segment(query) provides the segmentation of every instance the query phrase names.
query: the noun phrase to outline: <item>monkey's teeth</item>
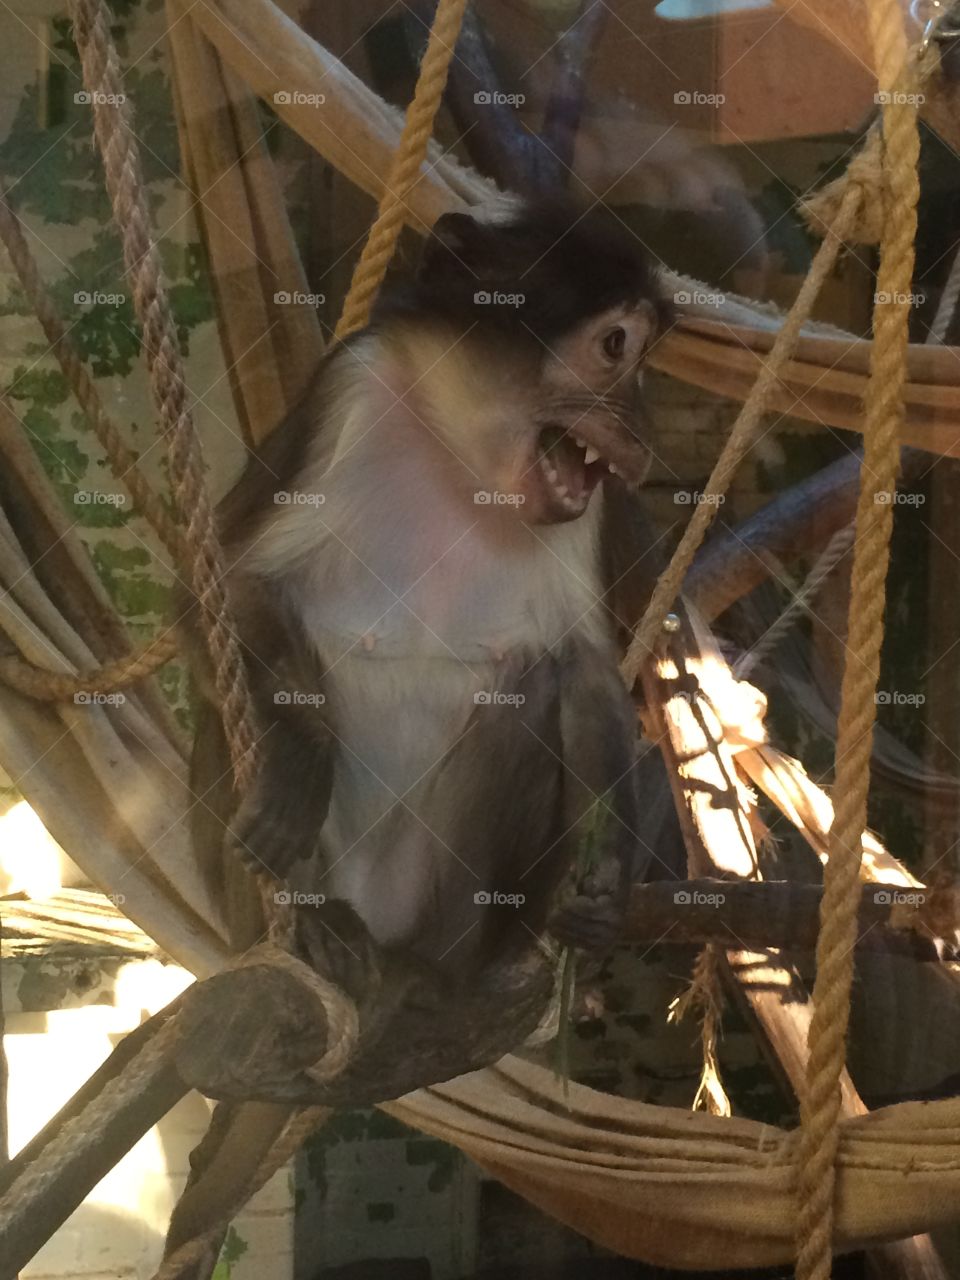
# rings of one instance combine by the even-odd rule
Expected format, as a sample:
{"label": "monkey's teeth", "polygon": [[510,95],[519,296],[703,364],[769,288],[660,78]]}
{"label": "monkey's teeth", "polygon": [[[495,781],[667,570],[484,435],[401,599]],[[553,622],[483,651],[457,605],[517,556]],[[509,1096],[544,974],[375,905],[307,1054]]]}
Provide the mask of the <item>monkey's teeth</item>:
{"label": "monkey's teeth", "polygon": [[608,463],[608,472],[614,475],[617,475],[618,473],[616,466],[612,463]]}
{"label": "monkey's teeth", "polygon": [[598,460],[600,456],[597,450],[590,446],[585,446],[584,465],[589,465]]}
{"label": "monkey's teeth", "polygon": [[574,436],[574,438],[577,446],[582,449],[586,449],[587,447],[586,442],[582,438]]}

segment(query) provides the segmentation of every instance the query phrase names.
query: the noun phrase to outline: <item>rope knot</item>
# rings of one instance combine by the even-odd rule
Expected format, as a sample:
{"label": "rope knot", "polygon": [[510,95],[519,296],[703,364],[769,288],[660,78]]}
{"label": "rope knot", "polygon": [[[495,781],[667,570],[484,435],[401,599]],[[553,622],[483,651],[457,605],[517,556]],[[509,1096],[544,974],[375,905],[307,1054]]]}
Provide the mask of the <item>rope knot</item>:
{"label": "rope knot", "polygon": [[863,147],[850,162],[844,174],[828,184],[800,206],[801,213],[810,229],[822,238],[836,222],[842,201],[851,187],[858,187],[861,193],[857,217],[847,237],[849,243],[878,244],[882,236],[886,203],[887,182],[883,159],[883,146],[880,131],[874,126],[867,135]]}

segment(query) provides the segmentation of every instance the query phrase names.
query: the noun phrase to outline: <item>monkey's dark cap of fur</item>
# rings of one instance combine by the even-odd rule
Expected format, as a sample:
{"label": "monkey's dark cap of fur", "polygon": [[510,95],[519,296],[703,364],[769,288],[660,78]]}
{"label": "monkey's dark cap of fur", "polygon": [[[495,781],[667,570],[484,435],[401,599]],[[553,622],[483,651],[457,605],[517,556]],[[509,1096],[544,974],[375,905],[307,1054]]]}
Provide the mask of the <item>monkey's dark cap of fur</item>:
{"label": "monkey's dark cap of fur", "polygon": [[[414,289],[419,304],[450,319],[472,323],[482,320],[519,331],[529,330],[545,341],[571,330],[585,318],[621,304],[632,305],[644,298],[660,303],[656,271],[640,243],[616,216],[601,208],[583,210],[564,200],[525,206],[508,222],[481,222],[464,213],[445,214],[438,220],[425,248]],[[661,304],[662,320],[667,318],[666,303]]]}

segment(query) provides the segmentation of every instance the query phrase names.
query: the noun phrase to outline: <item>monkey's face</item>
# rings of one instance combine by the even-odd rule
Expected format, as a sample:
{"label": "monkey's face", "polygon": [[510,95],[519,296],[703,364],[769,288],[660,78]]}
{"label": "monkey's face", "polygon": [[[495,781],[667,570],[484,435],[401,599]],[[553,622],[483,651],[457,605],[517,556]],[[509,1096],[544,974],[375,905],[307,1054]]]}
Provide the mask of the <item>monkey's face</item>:
{"label": "monkey's face", "polygon": [[640,386],[642,363],[656,331],[657,317],[654,306],[644,299],[634,306],[623,305],[584,320],[573,332],[552,341],[544,350],[540,382],[542,395],[533,422],[532,460],[522,479],[526,497],[520,512],[527,520],[538,523],[571,520],[583,514],[599,481],[610,474],[632,487],[641,485],[651,460],[642,422]]}

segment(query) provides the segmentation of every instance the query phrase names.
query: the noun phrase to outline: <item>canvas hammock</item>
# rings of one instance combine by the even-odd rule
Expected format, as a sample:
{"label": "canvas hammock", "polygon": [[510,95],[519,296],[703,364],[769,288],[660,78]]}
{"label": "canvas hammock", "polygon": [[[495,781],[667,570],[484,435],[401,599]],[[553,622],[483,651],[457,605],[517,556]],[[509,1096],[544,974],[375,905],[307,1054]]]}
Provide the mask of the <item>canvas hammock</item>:
{"label": "canvas hammock", "polygon": [[[630,1102],[572,1085],[568,1107],[549,1073],[511,1056],[494,1067],[384,1105],[397,1117],[453,1143],[530,1200],[590,1237],[621,1252],[670,1266],[765,1265],[792,1257],[795,1231],[794,1136],[742,1119],[722,1119]],[[210,193],[198,212],[212,260],[226,361],[234,367],[237,412],[252,436],[295,400],[321,342],[314,316],[292,307],[280,326],[267,321],[268,298],[277,288],[306,289],[256,118],[255,94],[270,98],[279,86],[327,94],[327,111],[279,107],[288,123],[354,182],[375,195],[400,131],[402,119],[267,0],[215,0],[200,7],[169,0],[181,139],[191,186]],[[193,866],[183,817],[187,808],[185,750],[156,691],[145,681],[119,708],[37,703],[0,684],[0,761],[47,826],[97,885],[125,894],[125,909],[172,957],[202,978],[229,961],[224,920]],[[11,408],[0,403],[0,625],[12,649],[40,666],[68,673],[90,669],[127,651],[120,625]],[[960,1101],[905,1106],[843,1120],[836,1229],[838,1247],[851,1247],[919,1232],[954,1219],[960,1184]],[[777,320],[765,309],[731,299],[724,322],[695,320],[663,348],[662,366],[731,395],[746,388],[754,355],[768,345]],[[809,327],[787,375],[805,392],[800,416],[857,429],[856,405],[864,390],[867,346],[844,334]],[[911,349],[908,398],[911,439],[937,453],[958,421],[955,352]],[[441,212],[490,198],[490,184],[435,149],[409,204],[421,230]],[[228,221],[245,225],[243,242],[221,230]]]}

